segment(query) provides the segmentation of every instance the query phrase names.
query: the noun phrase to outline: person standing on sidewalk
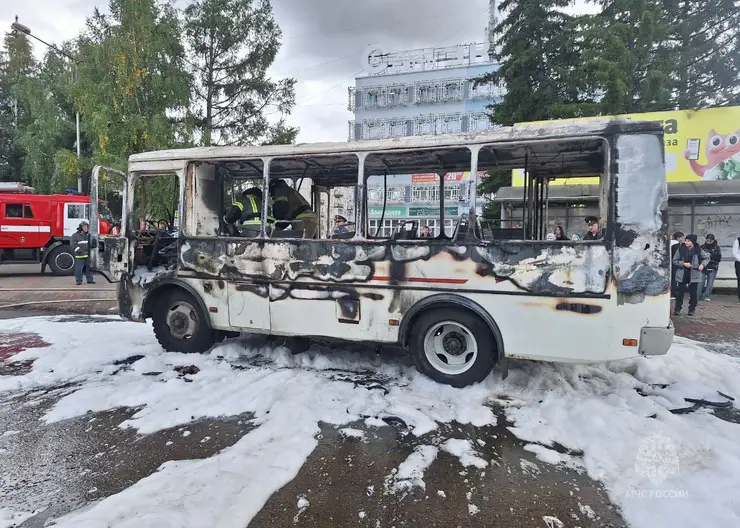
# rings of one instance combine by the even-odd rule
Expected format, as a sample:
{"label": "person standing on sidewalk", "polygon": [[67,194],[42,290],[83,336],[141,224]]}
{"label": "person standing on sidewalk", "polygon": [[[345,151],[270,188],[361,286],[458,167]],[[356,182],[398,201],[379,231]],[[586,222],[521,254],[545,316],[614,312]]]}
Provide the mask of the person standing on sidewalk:
{"label": "person standing on sidewalk", "polygon": [[740,304],[740,236],[733,242],[733,253],[735,269],[735,272],[737,280],[737,290],[738,304]]}
{"label": "person standing on sidewalk", "polygon": [[[671,262],[675,257],[676,252],[680,246],[683,242],[685,236],[683,232],[677,231],[673,234],[670,247],[671,251]],[[671,281],[671,298],[674,299],[676,298],[677,283],[674,277],[675,273],[675,268],[674,270],[672,266]]]}
{"label": "person standing on sidewalk", "polygon": [[83,219],[80,223],[77,230],[70,239],[70,242],[75,260],[74,274],[77,285],[81,285],[83,272],[85,273],[86,280],[88,284],[95,284],[92,271],[89,266],[89,250],[94,248],[96,244],[91,243],[89,231],[89,222]]}
{"label": "person standing on sidewalk", "polygon": [[713,234],[706,234],[705,242],[700,248],[708,255],[710,260],[703,272],[699,286],[699,291],[698,293],[700,301],[711,301],[711,295],[713,290],[713,286],[722,256],[721,249]]}
{"label": "person standing on sidewalk", "polygon": [[690,296],[688,316],[694,316],[698,299],[698,289],[702,273],[701,273],[709,262],[709,256],[698,245],[698,237],[694,234],[690,234],[685,237],[684,244],[680,245],[674,256],[673,261],[675,272],[675,280],[678,284],[676,294],[676,301],[674,315],[679,315],[682,308],[685,291],[688,289]]}

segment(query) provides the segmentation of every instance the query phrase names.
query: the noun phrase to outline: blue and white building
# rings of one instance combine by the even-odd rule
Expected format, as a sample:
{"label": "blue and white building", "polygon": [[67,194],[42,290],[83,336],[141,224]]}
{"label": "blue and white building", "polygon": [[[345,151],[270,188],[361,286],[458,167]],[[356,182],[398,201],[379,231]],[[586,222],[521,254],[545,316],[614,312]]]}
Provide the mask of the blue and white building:
{"label": "blue and white building", "polygon": [[366,55],[366,71],[355,79],[355,86],[349,89],[348,109],[354,113],[354,120],[349,122],[349,141],[389,138],[403,136],[430,135],[484,130],[491,127],[486,110],[489,104],[500,101],[503,95],[503,86],[490,83],[475,86],[476,79],[497,69],[497,65],[489,58],[490,44],[486,42],[438,48],[429,48],[390,53],[377,48],[370,49]]}
{"label": "blue and white building", "polygon": [[[504,93],[503,86],[494,83],[476,84],[475,80],[496,70],[498,65],[491,60],[491,44],[485,42],[471,44],[388,53],[378,48],[370,48],[365,56],[365,71],[355,79],[355,86],[349,89],[348,108],[355,116],[349,123],[349,141],[480,131],[492,128],[487,108],[490,104],[501,101]],[[450,236],[458,219],[470,209],[469,199],[472,182],[469,173],[448,174],[445,183],[445,214],[442,220],[439,214],[439,183],[433,175],[419,175],[405,174],[388,176],[386,190],[386,207],[383,213],[383,177],[373,177],[368,180],[369,231],[387,237],[401,224],[409,220],[419,220],[419,229],[428,225],[435,236],[443,229]],[[332,213],[354,217],[354,193],[348,189],[333,196]],[[488,27],[496,27],[493,18]],[[480,197],[476,208],[482,208]]]}

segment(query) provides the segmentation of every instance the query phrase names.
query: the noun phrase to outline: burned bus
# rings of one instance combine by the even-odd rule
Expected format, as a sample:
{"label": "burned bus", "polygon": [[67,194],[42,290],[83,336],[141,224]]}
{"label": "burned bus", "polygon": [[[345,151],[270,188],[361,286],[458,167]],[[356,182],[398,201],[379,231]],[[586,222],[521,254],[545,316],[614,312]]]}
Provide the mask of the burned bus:
{"label": "burned bus", "polygon": [[[102,236],[92,263],[108,280],[118,282],[120,316],[133,321],[151,320],[158,340],[166,351],[205,352],[226,335],[256,333],[285,337],[324,338],[400,346],[411,355],[419,371],[439,382],[460,388],[483,380],[498,363],[505,377],[508,358],[568,362],[595,363],[666,353],[671,345],[669,244],[665,220],[666,188],[661,124],[610,118],[602,121],[513,126],[474,134],[400,138],[392,140],[254,147],[212,147],[150,152],[131,156],[124,180],[124,211],[120,236]],[[366,188],[368,179],[420,172],[438,174],[440,226],[445,224],[445,173],[468,170],[474,178],[488,170],[525,170],[524,209],[521,225],[503,228],[479,219],[474,206],[454,220],[455,230],[423,238],[412,221],[383,236],[369,227]],[[312,239],[289,222],[272,230],[268,220],[269,199],[262,202],[261,224],[237,231],[224,226],[224,213],[246,187],[259,187],[266,198],[277,179],[310,192],[310,208],[323,217],[322,198],[339,186],[354,189],[355,232],[334,234],[324,228]],[[600,177],[596,236],[591,240],[552,240],[546,232],[549,183],[561,178],[596,174]],[[154,226],[147,217],[154,195],[167,197],[177,225]],[[97,177],[106,168],[96,167],[92,181],[94,199]],[[471,204],[475,204],[476,185],[471,186]]]}

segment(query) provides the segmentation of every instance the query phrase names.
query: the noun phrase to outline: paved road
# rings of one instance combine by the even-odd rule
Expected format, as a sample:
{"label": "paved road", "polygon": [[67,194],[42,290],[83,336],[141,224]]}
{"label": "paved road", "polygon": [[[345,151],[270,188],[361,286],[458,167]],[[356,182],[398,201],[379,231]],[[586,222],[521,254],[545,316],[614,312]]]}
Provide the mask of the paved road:
{"label": "paved road", "polygon": [[[447,436],[484,441],[486,458],[495,462],[484,471],[471,468],[462,472],[458,460],[443,453],[425,475],[427,490],[417,490],[406,497],[382,493],[384,478],[419,445],[431,440],[410,436],[403,423],[391,423],[392,427],[368,430],[361,422],[352,427],[365,430],[369,443],[345,437],[333,427],[323,423],[319,444],[295,478],[270,498],[248,528],[299,526],[326,528],[337,526],[371,526],[358,518],[359,511],[382,526],[476,527],[481,526],[541,526],[541,517],[552,515],[566,522],[566,526],[597,527],[624,526],[620,513],[609,501],[601,485],[576,472],[541,463],[508,431],[504,415],[499,413],[499,426],[478,428],[453,423],[441,426]],[[43,426],[39,418],[73,387],[53,387],[33,393],[4,393],[0,399],[0,431],[17,431],[0,444],[1,501],[27,511],[44,510],[21,525],[25,528],[42,527],[50,519],[120,491],[152,473],[165,461],[209,457],[236,442],[251,429],[249,416],[234,416],[219,420],[202,420],[188,426],[190,436],[184,437],[179,428],[143,436],[117,426],[133,413],[132,409],[119,409]],[[701,303],[694,318],[683,316],[675,318],[678,335],[712,341],[724,352],[737,354],[740,344],[740,309],[733,297],[715,295],[713,303]],[[0,289],[35,288],[34,293],[0,291],[1,304],[41,295],[39,289],[66,288],[72,280],[14,272],[12,276],[0,274]],[[0,335],[0,374],[21,374],[24,365],[2,370],[2,359],[25,346],[44,346],[31,336]],[[311,507],[297,514],[296,498],[310,491]],[[0,310],[0,318],[42,314],[37,311]],[[63,292],[90,299],[93,293],[81,287],[80,293]],[[103,282],[99,294],[108,295],[114,288]],[[80,303],[80,310],[95,311],[95,303]],[[469,514],[470,502],[480,509],[476,516]],[[584,515],[583,504],[593,509],[593,516]],[[71,312],[75,306],[62,304],[64,311]]]}
{"label": "paved road", "polygon": [[40,266],[35,264],[30,265],[0,265],[0,318],[8,318],[1,314],[9,310],[36,311],[59,313],[88,313],[105,314],[117,311],[116,293],[116,286],[110,283],[102,276],[96,274],[96,284],[76,286],[73,276],[55,276],[50,273],[39,274]]}

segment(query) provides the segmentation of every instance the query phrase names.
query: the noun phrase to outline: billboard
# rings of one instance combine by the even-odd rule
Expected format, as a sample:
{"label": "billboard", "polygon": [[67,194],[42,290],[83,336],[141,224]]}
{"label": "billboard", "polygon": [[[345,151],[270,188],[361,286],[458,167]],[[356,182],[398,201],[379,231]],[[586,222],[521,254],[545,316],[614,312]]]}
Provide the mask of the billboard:
{"label": "billboard", "polygon": [[[616,117],[647,121],[661,121],[664,127],[665,161],[667,182],[712,180],[740,180],[740,106],[707,109],[657,112],[620,115]],[[571,178],[556,180],[550,184],[597,184],[597,178]],[[513,171],[512,186],[524,186],[523,169]],[[603,117],[567,119],[560,122],[585,121],[591,119],[603,119]]]}

